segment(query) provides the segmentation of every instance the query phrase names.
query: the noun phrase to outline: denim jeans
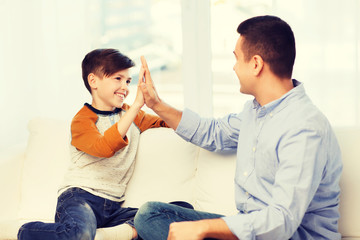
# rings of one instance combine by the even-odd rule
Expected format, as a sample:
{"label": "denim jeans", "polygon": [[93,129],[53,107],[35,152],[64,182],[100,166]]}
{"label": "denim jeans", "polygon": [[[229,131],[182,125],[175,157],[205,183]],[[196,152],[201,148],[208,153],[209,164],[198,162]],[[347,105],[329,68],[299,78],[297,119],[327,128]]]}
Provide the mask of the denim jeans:
{"label": "denim jeans", "polygon": [[182,207],[176,205],[158,202],[149,202],[140,207],[135,217],[135,227],[140,237],[145,240],[166,240],[168,235],[169,226],[172,222],[191,221],[206,219],[211,219],[223,217],[223,215],[197,211],[192,209]]}
{"label": "denim jeans", "polygon": [[121,224],[127,223],[133,227],[133,219],[137,211],[137,208],[121,208],[122,203],[109,200],[91,194],[79,188],[70,188],[59,196],[56,209],[55,223],[32,222],[24,224],[19,230],[18,235],[18,240],[80,240],[90,240],[94,239],[97,228],[110,227]]}

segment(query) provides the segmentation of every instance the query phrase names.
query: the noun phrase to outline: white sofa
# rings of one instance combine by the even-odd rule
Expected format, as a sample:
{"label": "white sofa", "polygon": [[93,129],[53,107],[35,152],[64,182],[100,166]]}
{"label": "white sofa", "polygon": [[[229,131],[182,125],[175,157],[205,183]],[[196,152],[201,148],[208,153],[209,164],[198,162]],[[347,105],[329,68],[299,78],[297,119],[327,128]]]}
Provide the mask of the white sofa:
{"label": "white sofa", "polygon": [[[141,135],[134,174],[130,182],[126,193],[127,197],[126,206],[138,207],[147,201],[154,200],[167,202],[177,200],[183,200],[192,203],[196,209],[224,214],[232,214],[236,212],[234,201],[233,186],[235,155],[227,155],[208,152],[184,141],[171,130],[172,129],[150,129]],[[4,154],[0,161],[0,182],[1,186],[0,211],[0,239],[16,239],[18,229],[24,222],[38,220],[52,223],[57,199],[57,189],[68,163],[69,126],[69,122],[57,120],[37,118],[29,122],[29,138],[26,148],[16,151],[12,154]],[[344,169],[341,181],[342,191],[340,209],[341,215],[339,229],[344,239],[360,239],[360,172],[360,129],[335,129],[342,149],[343,155]]]}

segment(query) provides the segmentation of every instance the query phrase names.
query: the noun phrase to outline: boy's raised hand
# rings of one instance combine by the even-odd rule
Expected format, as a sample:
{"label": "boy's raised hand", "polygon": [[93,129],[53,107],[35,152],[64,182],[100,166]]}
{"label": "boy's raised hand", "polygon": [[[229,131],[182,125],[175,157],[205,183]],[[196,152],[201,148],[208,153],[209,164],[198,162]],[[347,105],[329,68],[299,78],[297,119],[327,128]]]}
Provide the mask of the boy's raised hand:
{"label": "boy's raised hand", "polygon": [[137,88],[137,93],[136,97],[134,101],[134,104],[139,106],[141,108],[144,104],[144,98],[141,88],[140,90],[140,85],[143,81],[145,70],[142,66],[140,69],[139,76],[139,78]]}
{"label": "boy's raised hand", "polygon": [[145,75],[145,82],[139,80],[140,83],[139,84],[143,94],[145,103],[148,107],[152,109],[154,108],[156,104],[160,103],[161,101],[158,95],[152,80],[148,66],[144,56],[141,56],[141,58],[142,68],[143,68],[145,72],[144,77]]}

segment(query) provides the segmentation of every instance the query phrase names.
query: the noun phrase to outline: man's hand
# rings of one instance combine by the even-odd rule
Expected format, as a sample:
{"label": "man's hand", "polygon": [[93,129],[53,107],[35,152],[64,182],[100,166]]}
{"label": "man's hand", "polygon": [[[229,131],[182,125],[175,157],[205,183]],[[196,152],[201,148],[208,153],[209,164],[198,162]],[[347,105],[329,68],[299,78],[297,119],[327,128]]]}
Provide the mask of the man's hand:
{"label": "man's hand", "polygon": [[219,218],[220,219],[208,219],[196,221],[175,222],[169,225],[169,232],[167,240],[201,240],[205,238],[210,238],[232,240],[238,240],[238,238],[232,233],[223,219]]}
{"label": "man's hand", "polygon": [[139,84],[143,94],[145,103],[149,108],[154,109],[157,104],[161,102],[160,98],[159,98],[156,90],[152,80],[148,66],[144,56],[141,56],[141,59],[142,67],[144,70],[145,82],[141,81]]}
{"label": "man's hand", "polygon": [[204,226],[198,221],[190,221],[188,222],[175,222],[171,224],[170,224],[168,237],[167,240],[201,240],[205,237],[204,235],[205,229],[203,229]]}
{"label": "man's hand", "polygon": [[145,57],[141,56],[142,67],[144,71],[145,82],[143,82],[141,78],[139,86],[142,92],[145,104],[150,108],[164,120],[168,125],[170,127],[176,130],[177,126],[178,126],[182,116],[182,112],[178,110],[167,104],[159,98],[151,77],[149,69]]}

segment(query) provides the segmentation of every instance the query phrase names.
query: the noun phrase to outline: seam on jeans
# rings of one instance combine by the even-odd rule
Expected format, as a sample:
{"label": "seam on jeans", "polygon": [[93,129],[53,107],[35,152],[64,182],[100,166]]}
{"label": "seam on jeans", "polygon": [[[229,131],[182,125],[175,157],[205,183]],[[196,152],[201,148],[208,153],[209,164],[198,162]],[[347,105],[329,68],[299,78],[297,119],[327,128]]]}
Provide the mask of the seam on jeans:
{"label": "seam on jeans", "polygon": [[191,221],[195,219],[193,219],[189,218],[183,215],[178,213],[179,212],[174,211],[170,210],[172,211],[165,209],[160,209],[160,212],[164,213],[169,218],[167,219],[172,219],[169,216],[170,214],[181,218],[185,220]]}

